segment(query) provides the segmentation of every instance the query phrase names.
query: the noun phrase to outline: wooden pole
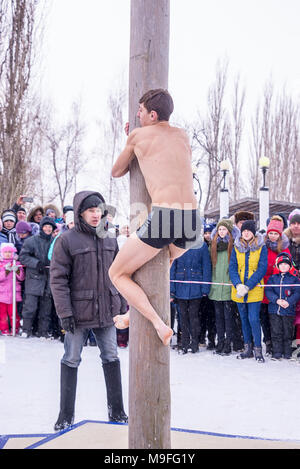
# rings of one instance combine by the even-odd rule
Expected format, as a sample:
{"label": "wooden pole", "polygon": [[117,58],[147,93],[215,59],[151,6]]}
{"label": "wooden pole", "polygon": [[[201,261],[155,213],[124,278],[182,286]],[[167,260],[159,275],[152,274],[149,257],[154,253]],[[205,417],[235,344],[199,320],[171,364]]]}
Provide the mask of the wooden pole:
{"label": "wooden pole", "polygon": [[[167,449],[171,447],[170,430],[170,349],[161,343],[151,323],[133,308],[130,309],[129,382],[129,449]],[[136,115],[140,97],[150,89],[163,88],[167,89],[168,85],[169,51],[169,0],[131,0],[130,66],[129,71],[129,116],[130,130],[139,125]],[[137,271],[133,278],[145,291],[152,305],[165,322],[169,322],[170,310],[169,255],[166,247],[159,255]],[[137,218],[136,210],[137,204],[143,204],[149,208],[151,202],[136,159],[132,163],[130,170],[130,186],[131,218]]]}

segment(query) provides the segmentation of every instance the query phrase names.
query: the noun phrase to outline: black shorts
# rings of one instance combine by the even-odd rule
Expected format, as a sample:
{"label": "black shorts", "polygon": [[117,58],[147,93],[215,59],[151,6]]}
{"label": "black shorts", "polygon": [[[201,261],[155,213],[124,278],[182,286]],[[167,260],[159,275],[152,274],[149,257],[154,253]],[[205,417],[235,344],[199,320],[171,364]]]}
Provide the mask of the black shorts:
{"label": "black shorts", "polygon": [[138,238],[146,244],[159,249],[171,244],[183,249],[189,249],[196,246],[199,248],[203,241],[202,235],[202,222],[199,209],[189,210],[174,209],[163,207],[153,206],[151,211],[147,219],[137,231]]}

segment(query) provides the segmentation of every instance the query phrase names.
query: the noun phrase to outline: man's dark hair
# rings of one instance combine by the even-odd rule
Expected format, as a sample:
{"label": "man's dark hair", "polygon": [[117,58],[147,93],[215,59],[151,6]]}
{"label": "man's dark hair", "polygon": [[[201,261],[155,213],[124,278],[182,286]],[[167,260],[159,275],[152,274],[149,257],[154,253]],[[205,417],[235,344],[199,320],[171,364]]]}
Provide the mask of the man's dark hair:
{"label": "man's dark hair", "polygon": [[173,101],[171,96],[167,90],[161,89],[157,89],[153,90],[150,90],[147,92],[140,98],[139,103],[144,105],[148,112],[155,111],[157,112],[159,122],[160,121],[168,121],[173,111],[174,107]]}

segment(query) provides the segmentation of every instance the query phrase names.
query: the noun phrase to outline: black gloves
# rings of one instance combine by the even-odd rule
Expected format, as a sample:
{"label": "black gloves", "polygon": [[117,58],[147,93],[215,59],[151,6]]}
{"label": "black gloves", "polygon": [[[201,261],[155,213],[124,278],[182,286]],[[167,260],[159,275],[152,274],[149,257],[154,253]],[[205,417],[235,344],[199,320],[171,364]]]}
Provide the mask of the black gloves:
{"label": "black gloves", "polygon": [[71,316],[64,318],[60,319],[61,325],[63,329],[65,332],[69,332],[73,334],[75,330],[75,321],[73,316]]}

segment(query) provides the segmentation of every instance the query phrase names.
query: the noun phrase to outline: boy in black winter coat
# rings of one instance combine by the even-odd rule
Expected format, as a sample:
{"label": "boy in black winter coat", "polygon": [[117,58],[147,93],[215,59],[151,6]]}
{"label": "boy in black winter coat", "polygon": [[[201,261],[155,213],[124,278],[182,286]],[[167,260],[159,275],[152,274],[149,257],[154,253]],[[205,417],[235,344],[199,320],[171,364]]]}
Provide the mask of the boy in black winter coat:
{"label": "boy in black winter coat", "polygon": [[292,351],[291,347],[294,333],[295,305],[300,299],[300,280],[294,275],[291,272],[293,266],[291,256],[287,253],[281,253],[277,256],[275,265],[279,272],[272,275],[267,282],[266,291],[266,295],[269,301],[269,305],[268,309],[270,321],[272,344],[273,348],[272,355],[272,359],[279,360],[283,357],[287,359],[291,358]]}
{"label": "boy in black winter coat", "polygon": [[54,219],[45,216],[41,221],[39,234],[26,239],[20,253],[20,260],[22,264],[26,266],[25,289],[25,296],[22,313],[23,321],[23,331],[22,336],[27,337],[33,335],[33,325],[37,315],[37,336],[48,337],[51,319],[52,303],[50,285],[49,264],[48,253],[50,245],[52,241],[52,235],[56,225]]}

